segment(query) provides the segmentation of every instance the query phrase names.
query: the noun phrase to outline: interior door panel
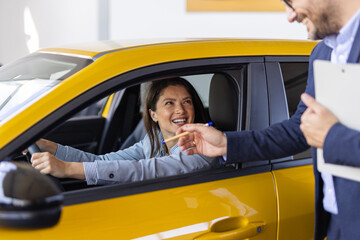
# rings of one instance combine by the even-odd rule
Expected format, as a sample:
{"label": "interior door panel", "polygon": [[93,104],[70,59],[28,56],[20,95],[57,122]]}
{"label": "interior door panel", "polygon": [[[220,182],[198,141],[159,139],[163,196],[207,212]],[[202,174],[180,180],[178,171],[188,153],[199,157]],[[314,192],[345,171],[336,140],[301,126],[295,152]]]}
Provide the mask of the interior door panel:
{"label": "interior door panel", "polygon": [[98,116],[87,116],[83,117],[78,117],[72,118],[68,120],[58,127],[44,136],[43,138],[65,145],[67,145],[83,150],[87,152],[95,153],[98,147],[100,139],[103,129],[105,121],[105,118]]}

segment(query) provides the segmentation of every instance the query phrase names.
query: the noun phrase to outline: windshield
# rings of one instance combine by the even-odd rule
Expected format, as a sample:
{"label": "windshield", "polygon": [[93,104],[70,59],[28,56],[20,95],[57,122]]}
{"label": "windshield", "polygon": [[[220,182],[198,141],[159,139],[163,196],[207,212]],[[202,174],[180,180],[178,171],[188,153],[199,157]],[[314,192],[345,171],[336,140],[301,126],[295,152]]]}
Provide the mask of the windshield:
{"label": "windshield", "polygon": [[40,53],[35,53],[4,66],[0,67],[0,122],[11,114],[15,112],[42,94],[48,91],[63,80],[72,75],[92,62],[92,60],[83,58],[73,57],[60,55]]}

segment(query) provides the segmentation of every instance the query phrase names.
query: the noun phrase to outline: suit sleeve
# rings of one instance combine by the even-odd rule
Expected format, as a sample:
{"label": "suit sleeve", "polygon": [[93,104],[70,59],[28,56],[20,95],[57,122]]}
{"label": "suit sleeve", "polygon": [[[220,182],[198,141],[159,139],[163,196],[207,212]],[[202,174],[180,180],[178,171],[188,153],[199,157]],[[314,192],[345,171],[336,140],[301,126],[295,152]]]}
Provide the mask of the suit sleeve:
{"label": "suit sleeve", "polygon": [[330,163],[334,164],[352,166],[356,167],[360,167],[360,132],[356,130],[346,127],[340,123],[336,123],[330,130],[326,137],[323,150],[324,154],[324,159],[326,163]]}
{"label": "suit sleeve", "polygon": [[[280,123],[275,124],[263,130],[259,130],[235,132],[225,132],[228,141],[227,150],[226,163],[231,163],[251,161],[262,160],[268,160],[296,154],[305,150],[309,147],[303,134],[300,129],[300,119],[302,114],[307,108],[301,100],[297,106],[297,110],[291,118]],[[305,92],[314,97],[313,62],[318,54],[319,48],[324,43],[320,43],[315,47],[310,56],[308,78],[307,84]]]}
{"label": "suit sleeve", "polygon": [[299,127],[300,123],[300,117],[303,111],[301,110],[297,110],[298,113],[290,119],[277,124],[275,124],[263,130],[246,131],[238,132],[226,132],[225,134],[228,142],[227,149],[227,159],[226,163],[231,163],[251,161],[262,160],[268,160],[296,154],[301,152],[309,148],[303,135]]}

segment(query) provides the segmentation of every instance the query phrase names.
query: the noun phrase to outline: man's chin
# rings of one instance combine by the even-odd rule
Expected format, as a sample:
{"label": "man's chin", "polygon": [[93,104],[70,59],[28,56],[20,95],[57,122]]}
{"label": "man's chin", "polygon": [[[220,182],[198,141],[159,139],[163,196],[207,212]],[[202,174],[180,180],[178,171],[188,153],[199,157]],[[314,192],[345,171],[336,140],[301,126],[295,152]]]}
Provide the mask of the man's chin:
{"label": "man's chin", "polygon": [[308,33],[308,35],[307,39],[310,40],[319,40],[317,39],[316,39],[314,35]]}
{"label": "man's chin", "polygon": [[338,34],[338,31],[331,31],[328,29],[321,31],[319,31],[319,28],[313,28],[309,30],[308,31],[308,39],[313,40],[321,40],[328,36],[329,36],[333,34]]}
{"label": "man's chin", "polygon": [[308,39],[311,40],[320,40],[324,38],[325,37],[321,37],[318,33],[317,31],[308,31]]}

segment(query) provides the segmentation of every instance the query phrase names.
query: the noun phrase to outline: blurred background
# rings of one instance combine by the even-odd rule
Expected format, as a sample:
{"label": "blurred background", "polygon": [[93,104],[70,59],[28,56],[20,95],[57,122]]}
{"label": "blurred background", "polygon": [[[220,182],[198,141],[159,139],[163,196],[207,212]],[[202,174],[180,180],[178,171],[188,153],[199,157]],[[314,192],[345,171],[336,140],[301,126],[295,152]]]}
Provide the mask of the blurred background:
{"label": "blurred background", "polygon": [[285,8],[279,0],[0,0],[0,64],[5,64],[34,51],[40,48],[55,47],[68,44],[106,40],[158,38],[259,38],[306,39],[307,35],[305,27],[297,23],[289,24],[286,19]]}

